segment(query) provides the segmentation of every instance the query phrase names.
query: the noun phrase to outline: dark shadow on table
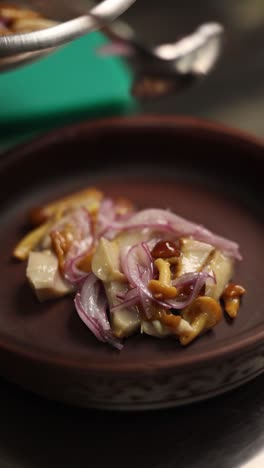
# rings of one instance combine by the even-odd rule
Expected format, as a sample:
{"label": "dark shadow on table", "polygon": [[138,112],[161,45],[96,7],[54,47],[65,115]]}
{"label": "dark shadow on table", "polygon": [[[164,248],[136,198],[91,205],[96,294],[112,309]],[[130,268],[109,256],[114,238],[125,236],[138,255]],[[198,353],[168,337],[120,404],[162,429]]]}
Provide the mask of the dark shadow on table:
{"label": "dark shadow on table", "polygon": [[137,467],[148,468],[202,468],[206,467],[219,468],[234,468],[258,451],[263,444],[264,376],[260,376],[255,380],[232,392],[208,401],[186,407],[145,413],[116,413],[75,408],[48,401],[23,391],[1,380],[0,393],[0,452],[6,456],[5,463],[0,459],[0,466],[7,467],[7,459],[12,467],[45,468],[61,467],[68,468],[97,467],[133,468]]}

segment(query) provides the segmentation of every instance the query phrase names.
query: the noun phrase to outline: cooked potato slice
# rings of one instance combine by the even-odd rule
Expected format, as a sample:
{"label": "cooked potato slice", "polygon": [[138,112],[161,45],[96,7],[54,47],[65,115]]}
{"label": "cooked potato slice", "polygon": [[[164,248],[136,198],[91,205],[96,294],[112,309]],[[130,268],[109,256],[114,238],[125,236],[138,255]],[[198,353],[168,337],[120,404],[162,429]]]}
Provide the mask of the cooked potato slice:
{"label": "cooked potato slice", "polygon": [[27,278],[37,297],[41,301],[43,301],[54,298],[61,297],[68,294],[73,291],[72,286],[64,280],[59,271],[58,260],[55,254],[51,250],[47,250],[40,252],[30,252],[28,262],[26,274]]}
{"label": "cooked potato slice", "polygon": [[189,273],[199,271],[203,268],[211,255],[215,249],[212,245],[191,239],[183,238],[181,241],[181,250],[182,254],[180,258],[178,259],[177,276],[181,276],[186,273]]}
{"label": "cooked potato slice", "polygon": [[[136,307],[132,307],[127,308],[124,306],[110,313],[110,317],[111,325],[114,335],[118,337],[126,337],[138,331],[140,326],[140,320],[139,313]],[[116,281],[112,281],[108,283],[104,283],[104,285],[110,309],[118,303],[117,295],[121,295],[126,293],[127,289],[127,284]]]}
{"label": "cooked potato slice", "polygon": [[215,275],[216,283],[211,282],[213,281],[208,281],[206,287],[205,295],[213,298],[217,300],[219,299],[223,292],[225,287],[229,282],[233,275],[234,267],[234,262],[231,258],[226,256],[221,252],[217,250],[214,254],[211,260],[205,270],[210,273]]}
{"label": "cooked potato slice", "polygon": [[120,272],[119,251],[118,244],[114,241],[110,241],[104,238],[101,238],[98,245],[93,257],[91,265],[93,273],[101,280],[105,283],[108,283],[112,281],[124,281],[125,279],[124,275]]}

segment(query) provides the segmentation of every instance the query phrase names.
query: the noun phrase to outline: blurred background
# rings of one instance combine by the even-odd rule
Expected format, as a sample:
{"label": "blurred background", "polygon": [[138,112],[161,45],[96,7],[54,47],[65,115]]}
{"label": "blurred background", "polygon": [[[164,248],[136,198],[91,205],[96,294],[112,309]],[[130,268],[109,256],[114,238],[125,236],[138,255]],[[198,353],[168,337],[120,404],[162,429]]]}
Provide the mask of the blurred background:
{"label": "blurred background", "polygon": [[[101,57],[96,53],[106,39],[99,33],[93,33],[74,41],[47,57],[31,65],[0,74],[0,152],[53,128],[84,119],[137,113],[178,114],[196,116],[216,121],[264,137],[264,0],[185,0],[181,2],[174,0],[138,0],[121,18],[132,26],[143,43],[152,45],[174,41],[192,33],[202,23],[213,21],[221,22],[225,29],[225,47],[216,67],[206,79],[180,93],[157,99],[135,103],[130,96],[131,73],[124,60],[114,57]],[[23,4],[43,10],[48,14],[50,8],[55,18],[61,20],[83,13],[92,2],[89,0],[63,1],[63,8],[60,2],[43,2],[43,0],[25,0]]]}
{"label": "blurred background", "polygon": [[190,89],[182,94],[143,104],[143,112],[154,112],[187,114],[216,120],[264,137],[264,0],[186,0],[179,2],[175,0],[138,0],[134,6],[123,16],[136,30],[143,39],[153,43],[171,41],[185,34],[191,33],[199,24],[208,21],[218,21],[223,24],[226,30],[226,37],[225,50],[214,72],[203,82],[196,87]]}
{"label": "blurred background", "polygon": [[[119,467],[125,460],[120,456],[118,442],[125,453],[129,453],[128,465],[175,467],[175,448],[177,443],[177,459],[188,468],[210,467],[222,468],[225,454],[225,468],[233,468],[252,456],[251,468],[264,465],[259,459],[255,465],[253,456],[264,447],[263,430],[263,388],[264,380],[263,376],[234,393],[230,393],[202,404],[176,410],[156,413],[142,421],[142,433],[153,435],[154,447],[160,448],[160,434],[168,433],[168,443],[165,451],[146,447],[145,438],[138,438],[138,414],[127,415],[126,427],[131,429],[131,437],[127,436],[122,416],[95,412],[84,413],[80,410],[63,407],[34,397],[0,379],[1,420],[0,468],[48,468],[63,466],[77,466],[88,466],[92,456],[99,466],[109,466],[109,455]],[[135,29],[144,42],[155,43],[173,41],[191,32],[199,25],[207,21],[218,21],[225,26],[226,33],[225,49],[215,69],[205,81],[181,94],[142,103],[132,112],[191,115],[216,121],[264,137],[264,0],[137,0],[134,6],[124,15],[124,19]],[[47,129],[62,125],[67,121],[69,112],[77,120],[105,115],[131,112],[128,105],[128,81],[125,68],[121,70],[115,66],[115,59],[95,58],[94,49],[101,45],[101,39],[97,37],[85,38],[46,59],[17,71],[0,74],[0,152],[23,140]],[[207,442],[209,433],[215,442],[209,451]],[[102,428],[108,436],[102,448]],[[191,416],[197,425],[190,425]],[[153,432],[154,423],[159,431]],[[60,113],[54,114],[56,106]],[[228,429],[225,423],[229,417]],[[45,434],[49,434],[48,444]]]}

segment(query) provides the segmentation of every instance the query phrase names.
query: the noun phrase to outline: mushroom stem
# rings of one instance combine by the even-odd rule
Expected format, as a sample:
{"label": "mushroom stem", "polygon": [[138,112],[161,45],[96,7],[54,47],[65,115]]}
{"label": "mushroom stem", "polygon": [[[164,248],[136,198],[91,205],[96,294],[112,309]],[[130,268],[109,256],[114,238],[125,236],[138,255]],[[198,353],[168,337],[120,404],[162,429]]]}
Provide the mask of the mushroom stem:
{"label": "mushroom stem", "polygon": [[188,334],[184,335],[180,337],[180,342],[183,346],[187,345],[195,339],[206,327],[206,326],[208,319],[207,313],[203,313],[195,319],[195,321],[191,324],[192,328],[192,331]]}
{"label": "mushroom stem", "polygon": [[222,295],[222,298],[224,302],[225,311],[229,316],[232,319],[237,317],[240,305],[241,299],[241,298],[246,292],[246,290],[241,286],[237,284],[229,283],[225,288],[225,289]]}
{"label": "mushroom stem", "polygon": [[186,345],[190,343],[195,338],[200,334],[212,328],[221,320],[222,316],[222,310],[220,304],[214,299],[210,297],[204,296],[196,298],[192,304],[184,310],[182,315],[184,319],[188,321],[192,328],[192,332],[183,334],[180,339],[181,345]]}
{"label": "mushroom stem", "polygon": [[158,280],[150,280],[148,286],[149,290],[153,293],[154,297],[158,298],[171,299],[176,297],[177,295],[177,289],[173,286],[167,286],[169,285],[163,283]]}
{"label": "mushroom stem", "polygon": [[169,285],[167,286],[171,285],[171,278],[170,263],[167,261],[160,258],[157,258],[154,263],[159,272],[159,281],[164,284]]}
{"label": "mushroom stem", "polygon": [[16,246],[13,251],[13,256],[18,259],[21,260],[26,260],[28,257],[31,250],[35,249],[45,235],[48,231],[48,230],[51,226],[51,222],[46,222],[27,234]]}
{"label": "mushroom stem", "polygon": [[230,318],[235,318],[237,317],[240,305],[240,298],[236,297],[238,298],[232,297],[234,298],[226,298],[224,302],[225,304],[225,310],[227,314],[228,314]]}
{"label": "mushroom stem", "polygon": [[175,298],[178,292],[175,287],[171,285],[171,276],[170,263],[162,258],[157,258],[154,263],[159,272],[159,280],[150,280],[148,285],[149,289],[153,294],[155,298],[168,299]]}

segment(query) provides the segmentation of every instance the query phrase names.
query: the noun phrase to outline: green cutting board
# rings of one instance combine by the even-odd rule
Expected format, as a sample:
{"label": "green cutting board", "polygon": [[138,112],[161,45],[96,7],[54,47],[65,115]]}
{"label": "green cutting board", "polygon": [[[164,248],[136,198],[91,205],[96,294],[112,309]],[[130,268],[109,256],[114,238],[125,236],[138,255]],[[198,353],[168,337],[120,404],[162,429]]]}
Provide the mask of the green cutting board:
{"label": "green cutting board", "polygon": [[87,118],[125,114],[132,112],[135,108],[135,104],[130,95],[131,73],[121,60],[111,57],[101,57],[95,52],[107,41],[101,33],[92,33],[73,42],[39,61],[16,70],[0,74],[0,149],[3,150],[52,128]]}

